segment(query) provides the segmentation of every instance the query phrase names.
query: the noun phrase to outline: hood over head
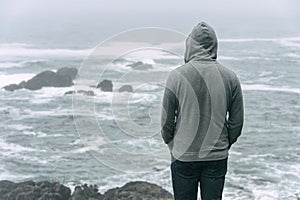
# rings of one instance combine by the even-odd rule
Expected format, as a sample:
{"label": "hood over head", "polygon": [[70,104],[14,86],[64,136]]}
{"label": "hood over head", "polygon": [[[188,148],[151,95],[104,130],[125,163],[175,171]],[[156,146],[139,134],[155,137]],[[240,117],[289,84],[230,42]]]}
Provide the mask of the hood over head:
{"label": "hood over head", "polygon": [[199,24],[194,27],[192,31],[189,35],[186,40],[186,48],[184,58],[186,63],[192,60],[216,60],[217,58],[217,38],[215,32],[212,27],[210,27],[207,23],[203,22],[200,22]]}

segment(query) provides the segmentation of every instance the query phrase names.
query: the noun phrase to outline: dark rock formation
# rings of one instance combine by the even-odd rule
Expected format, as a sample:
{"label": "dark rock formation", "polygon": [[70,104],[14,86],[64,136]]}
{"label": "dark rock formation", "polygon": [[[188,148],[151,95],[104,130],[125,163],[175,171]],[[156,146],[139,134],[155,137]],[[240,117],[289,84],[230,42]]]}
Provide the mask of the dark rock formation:
{"label": "dark rock formation", "polygon": [[[78,94],[82,94],[88,96],[95,96],[94,92],[91,90],[85,91],[87,90],[78,90],[77,92]],[[76,94],[76,92],[74,91],[68,91],[63,94],[66,95]]]}
{"label": "dark rock formation", "polygon": [[68,76],[71,77],[72,81],[73,80],[75,79],[78,72],[79,71],[75,68],[64,67],[59,69],[58,69],[56,73],[58,75],[64,76]]}
{"label": "dark rock formation", "polygon": [[23,88],[31,90],[37,90],[42,88],[43,87],[68,87],[73,85],[73,79],[75,79],[78,70],[75,68],[69,68],[65,67],[65,68],[58,69],[57,72],[49,71],[50,70],[44,71],[36,75],[32,78],[26,82],[24,81],[18,84],[11,84],[4,87],[4,89],[8,91],[12,91]]}
{"label": "dark rock formation", "polygon": [[130,64],[126,65],[136,70],[147,70],[152,68],[152,65],[151,64],[147,64],[140,61]]}
{"label": "dark rock formation", "polygon": [[64,93],[64,95],[68,95],[75,94],[77,92],[73,91],[68,91]]}
{"label": "dark rock formation", "polygon": [[98,190],[97,185],[93,185],[87,186],[89,185],[85,184],[81,186],[76,186],[74,191],[72,195],[70,200],[83,200],[87,199],[92,200],[101,200],[105,199],[103,195],[99,193],[98,194]]}
{"label": "dark rock formation", "polygon": [[161,187],[157,185],[145,182],[139,181],[135,182],[130,182],[122,186],[124,187],[111,189],[104,193],[105,200],[134,200],[138,199],[145,200],[171,200],[173,199],[172,194],[165,190]]}
{"label": "dark rock formation", "polygon": [[81,90],[77,91],[77,93],[82,94],[89,96],[95,96],[94,92],[90,90],[86,91],[84,90]]}
{"label": "dark rock formation", "polygon": [[113,88],[113,85],[111,80],[104,80],[100,82],[97,86],[98,89],[99,87],[102,91],[107,92],[112,92]]}
{"label": "dark rock formation", "polygon": [[19,85],[21,84],[9,84],[11,85],[4,86],[4,89],[8,91],[12,91],[24,88]]}
{"label": "dark rock formation", "polygon": [[124,85],[119,88],[119,92],[133,92],[133,87],[130,85]]}
{"label": "dark rock formation", "polygon": [[67,200],[70,198],[71,194],[71,190],[67,187],[61,184],[57,183],[51,183],[47,181],[44,181],[36,183],[32,181],[23,182],[19,183],[15,183],[8,181],[0,181],[0,199],[17,200],[17,199],[28,200]]}
{"label": "dark rock formation", "polygon": [[97,185],[89,185],[85,184],[80,186],[76,186],[74,191],[71,196],[71,190],[67,187],[63,185],[56,182],[52,183],[47,181],[35,182],[31,181],[16,183],[4,180],[0,182],[0,199],[7,200],[5,199],[12,200],[172,200],[172,194],[165,190],[161,187],[157,185],[145,182],[138,181],[136,182],[130,182],[124,185],[123,187],[111,189],[103,194],[99,193]]}

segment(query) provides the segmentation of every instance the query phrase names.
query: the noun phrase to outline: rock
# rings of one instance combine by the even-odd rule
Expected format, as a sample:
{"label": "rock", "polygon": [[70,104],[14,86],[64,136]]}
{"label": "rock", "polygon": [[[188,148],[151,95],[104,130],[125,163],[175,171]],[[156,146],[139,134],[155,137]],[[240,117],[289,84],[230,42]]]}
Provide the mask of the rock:
{"label": "rock", "polygon": [[130,64],[126,65],[136,70],[147,70],[152,68],[152,65],[151,64],[147,64],[140,61]]}
{"label": "rock", "polygon": [[133,92],[133,87],[130,85],[124,85],[120,87],[118,91],[121,92]]}
{"label": "rock", "polygon": [[35,90],[40,89],[43,87],[50,87],[48,86],[57,87],[68,87],[73,85],[73,81],[71,77],[69,76],[65,76],[54,73],[56,72],[50,71],[45,71],[38,74],[31,79],[26,82],[24,88],[31,90]]}
{"label": "rock", "polygon": [[80,90],[76,92],[82,94],[89,96],[95,96],[94,92],[90,90],[86,91],[84,90]]}
{"label": "rock", "polygon": [[98,189],[97,185],[93,185],[87,186],[89,185],[85,184],[81,186],[76,186],[74,191],[71,197],[71,200],[87,200],[85,199],[94,200],[101,200],[105,199],[102,194],[98,193]]}
{"label": "rock", "polygon": [[39,200],[62,200],[69,199],[71,196],[71,192],[70,188],[58,183],[53,183],[46,181],[38,182],[36,183],[32,181],[21,182],[19,183],[15,183],[7,181],[0,181],[0,195],[1,199],[6,199]]}
{"label": "rock", "polygon": [[56,78],[54,78],[56,73],[52,71],[45,71],[38,74],[26,82],[24,88],[31,90],[36,90],[40,89],[45,86],[51,86],[51,83],[56,80],[53,80]]}
{"label": "rock", "polygon": [[9,84],[11,85],[4,86],[4,89],[8,91],[12,91],[20,89],[22,89],[22,87],[18,84]]}
{"label": "rock", "polygon": [[58,69],[56,73],[58,75],[64,76],[68,76],[73,80],[75,79],[78,72],[77,68],[64,67],[59,69]]}
{"label": "rock", "polygon": [[110,189],[104,194],[99,193],[97,185],[89,185],[85,184],[80,186],[76,186],[74,191],[71,196],[71,190],[67,187],[59,183],[46,181],[36,182],[31,181],[16,183],[3,180],[5,181],[0,181],[0,199],[33,200],[172,200],[172,194],[165,190],[161,187],[157,185],[145,182],[140,181],[134,182],[130,182],[119,188]]}
{"label": "rock", "polygon": [[173,198],[172,194],[165,190],[161,187],[157,185],[145,182],[139,181],[135,182],[130,182],[122,186],[124,187],[111,189],[104,193],[105,200],[134,200],[138,199],[149,200],[172,200]]}
{"label": "rock", "polygon": [[[77,93],[80,94],[86,95],[89,96],[95,96],[94,92],[91,90],[85,91],[87,90],[78,90]],[[65,95],[76,94],[76,92],[74,91],[68,91],[63,94]]]}
{"label": "rock", "polygon": [[27,81],[23,81],[18,84],[11,84],[4,87],[4,89],[8,91],[12,91],[23,88],[31,90],[37,90],[42,88],[43,87],[68,87],[73,85],[73,79],[75,79],[78,70],[75,68],[62,68],[57,70],[57,72],[54,72],[49,70],[39,73],[32,78],[26,82]]}
{"label": "rock", "polygon": [[40,198],[37,199],[40,200],[66,200],[66,198],[62,197],[62,195],[58,193],[55,193],[48,192],[44,193]]}
{"label": "rock", "polygon": [[63,94],[65,95],[75,94],[75,91],[68,91]]}
{"label": "rock", "polygon": [[104,80],[100,82],[97,86],[98,89],[99,87],[102,91],[107,92],[112,92],[113,88],[113,85],[111,80]]}

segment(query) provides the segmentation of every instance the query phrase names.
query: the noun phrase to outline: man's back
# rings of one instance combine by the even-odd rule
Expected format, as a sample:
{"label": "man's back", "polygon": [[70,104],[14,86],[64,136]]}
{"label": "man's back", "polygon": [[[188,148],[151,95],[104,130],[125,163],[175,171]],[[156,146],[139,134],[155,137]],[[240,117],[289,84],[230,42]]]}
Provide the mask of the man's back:
{"label": "man's back", "polygon": [[172,155],[172,162],[171,167],[173,188],[175,200],[193,200],[197,199],[198,182],[200,182],[201,195],[201,199],[205,200],[214,199],[221,199],[227,168],[227,163],[228,151],[230,147],[237,139],[241,133],[243,122],[243,100],[242,93],[239,81],[237,77],[234,73],[217,62],[217,39],[214,30],[203,21],[196,26],[188,37],[186,41],[185,62],[186,64],[172,71],[167,79],[163,100],[163,109],[161,121],[162,127],[162,137],[169,147]]}
{"label": "man's back", "polygon": [[236,75],[230,70],[221,65],[216,61],[217,53],[217,40],[213,31],[204,22],[195,27],[187,40],[185,58],[186,64],[172,71],[167,80],[163,103],[164,110],[162,118],[162,134],[166,143],[171,143],[172,156],[176,159],[183,161],[193,161],[216,160],[227,158],[229,146],[234,142],[240,134],[243,122],[243,101],[241,89],[239,81]]}

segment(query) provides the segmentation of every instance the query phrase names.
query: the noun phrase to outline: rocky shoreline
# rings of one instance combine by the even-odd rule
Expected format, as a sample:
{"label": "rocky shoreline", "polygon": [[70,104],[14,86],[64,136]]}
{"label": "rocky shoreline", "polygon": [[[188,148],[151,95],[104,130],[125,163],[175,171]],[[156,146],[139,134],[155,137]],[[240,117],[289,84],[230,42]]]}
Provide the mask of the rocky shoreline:
{"label": "rocky shoreline", "polygon": [[21,182],[17,183],[5,180],[1,180],[0,183],[0,199],[3,200],[172,200],[173,198],[171,193],[165,190],[160,186],[150,183],[141,181],[129,182],[124,185],[124,186],[111,189],[102,194],[98,190],[97,185],[89,185],[85,184],[80,186],[76,186],[72,194],[70,188],[64,185],[57,182],[42,181],[38,182],[30,181]]}

